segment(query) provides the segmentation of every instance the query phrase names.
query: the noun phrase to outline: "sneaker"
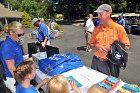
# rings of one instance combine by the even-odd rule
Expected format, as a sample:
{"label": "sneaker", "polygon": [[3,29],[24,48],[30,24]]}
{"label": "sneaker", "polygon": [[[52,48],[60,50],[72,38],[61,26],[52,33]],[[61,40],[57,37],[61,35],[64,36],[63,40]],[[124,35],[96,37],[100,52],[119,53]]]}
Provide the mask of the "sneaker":
{"label": "sneaker", "polygon": [[88,50],[90,49],[86,48],[86,52],[88,52]]}
{"label": "sneaker", "polygon": [[91,49],[86,49],[86,52],[91,52],[93,50]]}
{"label": "sneaker", "polygon": [[93,49],[88,49],[88,52],[91,52],[92,50]]}

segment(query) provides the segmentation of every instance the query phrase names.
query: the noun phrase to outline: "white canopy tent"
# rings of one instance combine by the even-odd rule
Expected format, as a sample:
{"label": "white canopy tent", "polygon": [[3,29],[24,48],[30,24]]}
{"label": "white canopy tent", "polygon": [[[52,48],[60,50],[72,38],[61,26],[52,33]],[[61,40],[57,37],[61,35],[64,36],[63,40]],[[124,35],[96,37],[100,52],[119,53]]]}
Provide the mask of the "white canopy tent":
{"label": "white canopy tent", "polygon": [[[140,15],[140,14],[136,13],[123,13],[123,16],[128,17],[126,16],[131,17],[135,17],[133,16],[139,17]],[[110,17],[118,17],[119,15],[120,14],[115,14]]]}

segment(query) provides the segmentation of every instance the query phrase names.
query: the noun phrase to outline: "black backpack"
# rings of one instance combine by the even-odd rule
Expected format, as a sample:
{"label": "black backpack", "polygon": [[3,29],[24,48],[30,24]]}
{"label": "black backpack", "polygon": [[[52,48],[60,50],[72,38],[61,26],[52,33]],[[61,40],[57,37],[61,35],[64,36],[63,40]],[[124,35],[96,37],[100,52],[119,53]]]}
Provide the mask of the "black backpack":
{"label": "black backpack", "polygon": [[0,79],[2,79],[6,80],[6,76],[4,70],[3,64],[2,63],[0,59]]}
{"label": "black backpack", "polygon": [[3,80],[6,80],[6,76],[4,72],[3,64],[2,63],[0,59],[0,90],[1,92],[0,93],[6,93],[6,86]]}
{"label": "black backpack", "polygon": [[[6,86],[3,80],[6,80],[6,77],[3,65],[1,59],[0,60],[0,93],[6,93]],[[0,41],[0,47],[2,42],[3,41]]]}
{"label": "black backpack", "polygon": [[[6,80],[6,77],[3,64],[2,63],[1,58],[0,60],[0,79],[2,79]],[[2,40],[0,43],[0,47],[2,42]]]}
{"label": "black backpack", "polygon": [[128,59],[128,54],[125,50],[125,45],[122,43],[118,41],[114,41],[111,46],[111,50],[109,52],[107,56],[108,59],[112,64],[117,65],[121,68],[121,66],[124,70],[125,69]]}
{"label": "black backpack", "polygon": [[118,79],[119,75],[121,66],[124,70],[125,69],[128,59],[128,54],[125,50],[125,45],[123,43],[116,41],[112,43],[114,44],[111,45],[111,49],[108,54],[107,57],[109,61],[110,68],[111,76],[117,77]]}

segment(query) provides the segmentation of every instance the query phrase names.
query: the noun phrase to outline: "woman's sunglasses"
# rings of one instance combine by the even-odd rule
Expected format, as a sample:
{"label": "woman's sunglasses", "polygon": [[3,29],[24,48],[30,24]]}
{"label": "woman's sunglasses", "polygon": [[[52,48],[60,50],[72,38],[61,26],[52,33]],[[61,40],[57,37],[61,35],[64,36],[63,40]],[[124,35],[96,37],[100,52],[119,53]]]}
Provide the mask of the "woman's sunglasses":
{"label": "woman's sunglasses", "polygon": [[17,34],[18,37],[24,36],[24,33],[20,34]]}

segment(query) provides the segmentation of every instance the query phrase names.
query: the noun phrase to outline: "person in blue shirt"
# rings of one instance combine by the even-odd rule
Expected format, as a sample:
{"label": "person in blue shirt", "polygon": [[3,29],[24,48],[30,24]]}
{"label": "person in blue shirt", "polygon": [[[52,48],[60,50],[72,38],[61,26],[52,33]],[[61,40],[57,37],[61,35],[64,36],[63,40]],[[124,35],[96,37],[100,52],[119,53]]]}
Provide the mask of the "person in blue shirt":
{"label": "person in blue shirt", "polygon": [[124,27],[125,25],[125,20],[123,18],[123,14],[120,14],[119,16],[119,20],[116,22]]}
{"label": "person in blue shirt", "polygon": [[95,26],[95,27],[99,26],[100,22],[98,18],[96,18],[93,22]]}
{"label": "person in blue shirt", "polygon": [[39,93],[38,89],[42,86],[46,84],[49,80],[50,79],[46,78],[39,84],[35,87],[30,83],[32,79],[34,79],[36,71],[35,65],[33,61],[27,61],[20,63],[16,68],[16,70],[14,72],[15,78],[18,83],[16,87],[16,93]]}
{"label": "person in blue shirt", "polygon": [[45,52],[46,50],[46,45],[50,45],[50,34],[49,29],[46,24],[43,23],[41,18],[35,18],[32,20],[32,24],[36,27],[38,28],[38,40],[33,43],[29,44],[28,42],[28,50],[29,56],[28,60],[33,61],[32,56],[32,54],[36,53],[40,51],[41,52]]}
{"label": "person in blue shirt", "polygon": [[6,79],[8,80],[5,81],[6,87],[8,87],[11,91],[13,93],[15,93],[15,88],[14,83],[15,85],[15,79],[13,78],[14,76],[14,72],[13,72],[18,64],[24,61],[23,57],[22,56],[22,50],[18,42],[19,42],[22,37],[24,34],[24,28],[21,23],[14,21],[15,22],[11,22],[8,26],[8,30],[9,34],[10,35],[6,36],[6,38],[2,43],[0,47],[0,59],[2,62],[4,66],[4,70],[6,75]]}
{"label": "person in blue shirt", "polygon": [[37,42],[41,43],[41,44],[44,49],[46,45],[50,45],[50,35],[48,27],[45,25],[47,24],[45,24],[42,22],[41,22],[40,18],[35,18],[32,20],[32,24],[36,27],[38,27],[38,41]]}

